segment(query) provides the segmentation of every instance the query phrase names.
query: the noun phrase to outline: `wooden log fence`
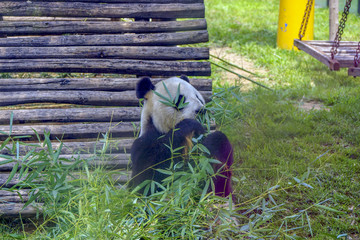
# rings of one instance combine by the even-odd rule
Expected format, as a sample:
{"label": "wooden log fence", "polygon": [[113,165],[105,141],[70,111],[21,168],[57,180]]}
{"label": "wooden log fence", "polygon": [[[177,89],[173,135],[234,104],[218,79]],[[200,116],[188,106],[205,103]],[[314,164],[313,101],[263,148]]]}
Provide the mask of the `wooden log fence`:
{"label": "wooden log fence", "polygon": [[190,76],[211,76],[210,63],[208,62],[191,62],[169,61],[132,60],[110,59],[103,60],[99,59],[89,59],[67,58],[62,59],[32,59],[31,61],[27,59],[12,59],[6,60],[0,59],[0,72],[61,72],[84,73],[96,73],[100,72],[105,73],[128,74],[137,74],[145,76],[149,75],[153,75],[157,76],[161,75],[166,76],[180,75],[184,74]]}
{"label": "wooden log fence", "polygon": [[7,36],[36,35],[47,35],[76,34],[116,34],[135,33],[139,34],[150,33],[161,33],[185,31],[205,30],[207,25],[205,20],[201,19],[199,20],[176,21],[158,22],[115,22],[93,21],[41,21],[35,22],[13,21],[4,21],[0,22],[0,34],[6,34]]}
{"label": "wooden log fence", "polygon": [[[134,78],[110,78],[100,77],[98,78],[9,78],[5,78],[1,79],[0,84],[0,92],[19,91],[28,91],[51,90],[57,91],[58,90],[77,90],[112,91],[121,91],[134,90],[137,82],[140,79]],[[190,78],[189,81],[194,87],[200,91],[209,92],[211,93],[212,87],[212,83],[211,79],[197,78]],[[155,84],[164,79],[165,78],[152,78],[152,82]]]}
{"label": "wooden log fence", "polygon": [[[77,154],[81,153],[82,154],[94,154],[103,149],[104,145],[104,142],[100,142],[101,138],[97,139],[81,139],[77,141],[63,140],[63,147],[61,153],[65,155]],[[106,149],[105,153],[129,153],[132,144],[135,138],[120,138],[118,139],[112,139],[108,140]],[[43,145],[33,141],[26,145],[19,145],[18,151],[20,155],[24,156],[30,151],[34,149],[37,151],[40,151],[46,149]],[[0,151],[0,154],[7,155],[12,155],[10,150],[13,146],[8,144],[5,148]],[[60,140],[56,140],[52,142],[52,146],[54,149],[58,149],[60,145]]]}
{"label": "wooden log fence", "polygon": [[184,32],[162,33],[132,34],[128,34],[116,35],[112,34],[100,35],[76,35],[58,36],[24,37],[18,37],[11,39],[11,41],[5,38],[0,38],[0,47],[21,47],[25,46],[32,47],[79,46],[168,46],[184,44],[191,44],[204,42],[208,42],[208,35],[207,31],[202,30],[198,31]]}
{"label": "wooden log fence", "polygon": [[93,122],[110,122],[108,121],[117,122],[135,122],[141,120],[139,118],[141,109],[138,107],[133,107],[121,108],[117,107],[97,108],[90,107],[92,108],[76,108],[54,109],[36,109],[14,110],[0,110],[0,125],[10,125],[10,119],[13,114],[13,123],[23,123],[46,122]]}
{"label": "wooden log fence", "polygon": [[[77,160],[80,159],[86,160],[87,167],[91,169],[98,167],[102,167],[106,169],[116,170],[117,169],[125,169],[129,168],[131,163],[130,159],[130,155],[127,153],[120,153],[116,154],[105,154],[101,156],[97,156],[93,154],[77,154],[59,155],[59,160],[63,161],[63,165],[67,165],[71,164]],[[10,172],[15,166],[15,162],[4,164],[0,166],[0,171],[6,171]],[[0,158],[0,161],[4,161],[8,158]],[[21,168],[22,164],[17,167]],[[83,166],[82,163],[79,167]],[[62,160],[68,161],[66,162]],[[0,193],[1,195],[1,190]]]}
{"label": "wooden log fence", "polygon": [[209,58],[209,53],[207,48],[175,47],[154,47],[120,46],[109,46],[105,47],[95,46],[82,46],[78,47],[58,47],[56,48],[40,47],[35,48],[31,47],[0,47],[0,59],[19,59],[56,58],[54,59],[63,58],[68,58],[74,56],[74,58],[109,58],[132,59],[139,59],[139,55],[144,60],[198,60]]}
{"label": "wooden log fence", "polygon": [[[158,3],[162,4],[177,3],[183,4],[198,3],[204,3],[204,0],[66,0],[66,2],[80,2],[99,3]],[[32,2],[62,2],[60,1],[65,2],[62,0],[32,0]],[[22,0],[11,0],[14,2],[20,2],[24,0]],[[0,0],[0,2],[8,2],[8,0]]]}
{"label": "wooden log fence", "polygon": [[13,1],[2,1],[0,4],[0,16],[37,16],[60,17],[71,17],[120,18],[169,18],[170,15],[173,18],[204,18],[204,4],[199,3],[189,4],[182,4],[174,3],[166,4],[150,3],[146,4],[132,3],[121,3],[117,4],[113,3],[104,4],[100,3],[66,2],[49,2],[23,1],[19,2]]}
{"label": "wooden log fence", "polygon": [[[132,143],[139,133],[141,105],[135,94],[135,86],[141,76],[150,76],[155,84],[169,76],[189,75],[190,83],[202,93],[206,101],[210,101],[212,92],[211,69],[209,61],[209,49],[195,44],[208,42],[209,38],[205,16],[204,0],[15,0],[8,1],[0,0],[0,187],[0,215],[10,217],[34,217],[42,203],[22,208],[29,197],[29,189],[21,189],[18,193],[5,190],[19,183],[18,174],[9,183],[7,180],[13,170],[17,170],[28,161],[25,157],[30,151],[40,152],[48,149],[43,142],[48,133],[53,150],[62,146],[59,157],[66,165],[81,158],[85,160],[90,171],[98,166],[113,171],[114,182],[120,186],[128,180],[131,163],[129,154]],[[83,177],[80,173],[76,169],[73,175]]]}

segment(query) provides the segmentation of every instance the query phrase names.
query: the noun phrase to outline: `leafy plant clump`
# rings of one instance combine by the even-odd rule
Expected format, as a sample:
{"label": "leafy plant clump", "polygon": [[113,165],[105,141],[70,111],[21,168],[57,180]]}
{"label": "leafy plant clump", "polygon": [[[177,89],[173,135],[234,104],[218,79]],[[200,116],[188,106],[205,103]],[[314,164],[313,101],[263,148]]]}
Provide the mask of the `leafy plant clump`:
{"label": "leafy plant clump", "polygon": [[[211,165],[215,160],[206,158],[201,152],[208,151],[199,143],[202,136],[197,139],[193,139],[195,144],[187,153],[187,161],[173,164],[167,169],[158,169],[164,174],[169,176],[161,183],[145,182],[146,188],[153,193],[147,197],[138,195],[134,192],[129,192],[123,185],[119,185],[112,177],[113,174],[119,174],[117,170],[102,169],[101,165],[93,167],[91,163],[95,158],[107,161],[106,155],[109,139],[107,133],[102,140],[98,140],[104,144],[94,154],[94,158],[82,159],[75,154],[72,158],[63,158],[60,154],[64,146],[60,140],[56,148],[50,140],[50,133],[45,132],[43,142],[38,134],[39,143],[35,144],[29,144],[11,136],[1,145],[0,151],[6,149],[9,155],[0,155],[7,159],[0,164],[15,164],[7,183],[15,181],[15,185],[4,190],[16,192],[25,189],[29,189],[29,198],[24,207],[31,205],[40,207],[42,212],[34,223],[37,229],[30,233],[25,232],[22,228],[16,229],[7,236],[17,237],[53,239],[73,238],[110,239],[169,238],[199,239],[208,236],[230,236],[234,234],[234,226],[232,217],[236,215],[233,206],[232,200],[219,198],[208,192],[212,185],[211,177],[216,174]],[[183,154],[183,149],[171,149],[173,157]],[[159,186],[165,191],[159,192],[154,192],[155,187]],[[231,207],[220,208],[218,204],[226,204]],[[25,146],[27,153],[24,157],[21,153]]]}

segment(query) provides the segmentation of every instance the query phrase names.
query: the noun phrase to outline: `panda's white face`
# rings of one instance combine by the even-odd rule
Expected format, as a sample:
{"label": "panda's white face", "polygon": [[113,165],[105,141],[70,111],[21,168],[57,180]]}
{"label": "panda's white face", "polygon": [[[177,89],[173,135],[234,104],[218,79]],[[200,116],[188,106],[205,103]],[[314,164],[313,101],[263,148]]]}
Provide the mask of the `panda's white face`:
{"label": "panda's white face", "polygon": [[146,132],[148,125],[152,123],[159,132],[166,133],[175,127],[175,125],[184,119],[195,119],[198,114],[204,109],[205,101],[201,94],[189,83],[177,77],[172,77],[156,84],[154,92],[155,91],[161,95],[169,98],[169,94],[164,87],[164,83],[167,89],[174,100],[178,93],[179,84],[180,86],[179,102],[183,97],[185,105],[183,108],[179,109],[175,107],[168,106],[160,101],[165,101],[151,90],[146,95],[141,117],[141,131],[140,136]]}

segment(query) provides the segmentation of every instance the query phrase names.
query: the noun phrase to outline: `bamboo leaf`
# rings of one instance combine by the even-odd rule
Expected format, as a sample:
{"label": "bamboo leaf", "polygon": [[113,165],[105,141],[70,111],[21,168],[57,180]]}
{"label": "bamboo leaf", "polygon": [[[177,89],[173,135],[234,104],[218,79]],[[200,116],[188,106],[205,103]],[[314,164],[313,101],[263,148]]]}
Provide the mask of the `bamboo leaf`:
{"label": "bamboo leaf", "polygon": [[245,76],[239,74],[227,68],[215,63],[216,62],[210,61],[210,63],[216,66],[221,68],[226,71],[232,73],[236,75],[240,78],[242,78],[247,80],[264,88],[268,90],[273,91],[272,89],[264,85],[249,78]]}
{"label": "bamboo leaf", "polygon": [[6,182],[5,181],[5,185],[9,183],[14,177],[16,173],[19,166],[19,163],[16,163],[11,172]]}
{"label": "bamboo leaf", "polygon": [[168,94],[168,96],[171,98],[169,99],[173,99],[173,98],[165,83],[163,81],[162,83],[165,89]]}
{"label": "bamboo leaf", "polygon": [[9,142],[10,142],[11,138],[7,138],[0,146],[0,150],[4,149]]}
{"label": "bamboo leaf", "polygon": [[180,93],[180,85],[179,83],[177,90],[176,97],[175,95],[174,103],[177,103],[179,99]]}
{"label": "bamboo leaf", "polygon": [[313,231],[312,231],[310,219],[306,211],[305,213],[306,217],[309,228],[310,233],[313,238]]}
{"label": "bamboo leaf", "polygon": [[37,199],[41,192],[39,191],[35,194],[33,194],[25,204],[23,207],[23,209],[24,209]]}
{"label": "bamboo leaf", "polygon": [[160,99],[160,102],[167,106],[174,107],[175,107],[177,106],[172,103],[165,101],[161,101]]}
{"label": "bamboo leaf", "polygon": [[301,185],[302,185],[309,188],[313,189],[314,188],[310,185],[306,183],[302,182]]}
{"label": "bamboo leaf", "polygon": [[53,158],[54,160],[54,152],[52,146],[52,144],[50,138],[50,134],[48,132],[44,132],[44,143],[47,147],[48,152],[52,160]]}
{"label": "bamboo leaf", "polygon": [[19,174],[18,178],[21,179],[23,175],[24,171],[26,167],[25,165],[22,165],[20,171],[19,170]]}
{"label": "bamboo leaf", "polygon": [[301,180],[295,177],[292,178],[298,183],[301,183]]}
{"label": "bamboo leaf", "polygon": [[203,189],[200,199],[201,202],[205,197],[208,191],[210,183],[210,180],[207,180],[204,188]]}
{"label": "bamboo leaf", "polygon": [[210,54],[210,56],[218,60],[219,60],[224,63],[232,67],[234,67],[240,70],[248,73],[253,75],[257,77],[261,77],[259,75],[250,71],[248,71],[248,70],[238,66],[227,61],[212,54]]}
{"label": "bamboo leaf", "polygon": [[57,163],[59,158],[59,156],[61,152],[63,146],[63,142],[60,142],[60,145],[56,151],[54,157],[53,161]]}
{"label": "bamboo leaf", "polygon": [[19,141],[17,141],[16,144],[16,160],[19,160],[19,154],[20,156],[19,151],[20,153]]}
{"label": "bamboo leaf", "polygon": [[162,169],[157,169],[155,170],[163,174],[167,175],[171,175],[174,173],[168,170]]}
{"label": "bamboo leaf", "polygon": [[[12,159],[8,159],[6,160],[0,161],[0,165],[3,165],[14,162],[14,160]],[[1,156],[0,155],[0,157],[1,157]]]}
{"label": "bamboo leaf", "polygon": [[273,201],[274,205],[277,205],[274,199],[271,194],[267,195],[269,196],[269,198],[271,201],[272,203]]}
{"label": "bamboo leaf", "polygon": [[328,211],[337,213],[342,214],[343,214],[345,213],[337,210],[323,205],[316,204],[313,206],[319,207],[317,208],[321,208]]}
{"label": "bamboo leaf", "polygon": [[13,121],[13,112],[11,112],[10,119],[10,124],[9,135],[13,134],[12,133]]}
{"label": "bamboo leaf", "polygon": [[172,103],[173,101],[170,99],[166,97],[155,91],[153,91],[156,95],[168,102]]}
{"label": "bamboo leaf", "polygon": [[197,147],[203,152],[210,155],[210,151],[203,145],[201,144],[197,144]]}

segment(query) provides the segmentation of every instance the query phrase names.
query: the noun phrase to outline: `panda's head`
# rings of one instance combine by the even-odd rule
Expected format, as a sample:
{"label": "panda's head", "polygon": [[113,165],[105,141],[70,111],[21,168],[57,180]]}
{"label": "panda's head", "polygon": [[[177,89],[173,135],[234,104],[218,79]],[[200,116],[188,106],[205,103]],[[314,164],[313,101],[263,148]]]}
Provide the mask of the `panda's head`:
{"label": "panda's head", "polygon": [[[179,77],[172,77],[153,85],[149,77],[144,77],[137,83],[136,90],[136,94],[139,99],[143,98],[144,102],[141,117],[141,129],[140,136],[142,136],[149,128],[153,126],[161,133],[166,133],[175,127],[175,125],[184,119],[195,119],[198,114],[204,112],[205,101],[201,94],[190,84],[188,78],[184,76]],[[168,106],[171,104],[165,104],[166,100],[162,97],[165,97],[172,101],[173,106]]]}

